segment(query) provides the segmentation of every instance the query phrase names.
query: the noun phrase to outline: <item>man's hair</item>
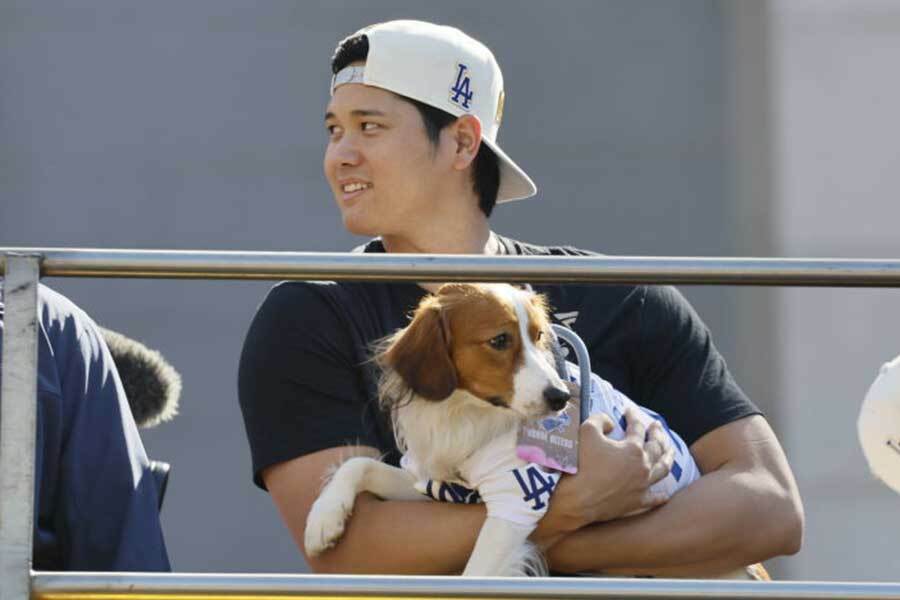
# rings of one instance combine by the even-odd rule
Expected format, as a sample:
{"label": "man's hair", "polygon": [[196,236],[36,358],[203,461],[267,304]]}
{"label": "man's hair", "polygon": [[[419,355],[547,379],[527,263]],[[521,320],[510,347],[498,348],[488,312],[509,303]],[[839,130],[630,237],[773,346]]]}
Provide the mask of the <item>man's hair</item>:
{"label": "man's hair", "polygon": [[[492,150],[482,143],[474,161],[473,176],[473,188],[479,199],[479,206],[486,217],[490,217],[496,203],[500,178],[498,158]],[[334,74],[353,62],[366,60],[369,49],[369,42],[365,33],[346,38],[339,43],[331,60],[331,69]],[[408,97],[396,94],[400,98],[410,103],[418,109],[424,125],[426,134],[432,145],[436,145],[441,131],[458,118],[445,111]]]}

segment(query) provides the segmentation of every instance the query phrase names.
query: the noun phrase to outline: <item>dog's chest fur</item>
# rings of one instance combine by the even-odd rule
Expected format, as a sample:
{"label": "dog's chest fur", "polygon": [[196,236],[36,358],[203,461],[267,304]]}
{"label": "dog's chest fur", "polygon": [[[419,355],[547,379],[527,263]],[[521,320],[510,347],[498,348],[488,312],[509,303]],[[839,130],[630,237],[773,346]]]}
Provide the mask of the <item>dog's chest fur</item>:
{"label": "dog's chest fur", "polygon": [[514,453],[517,427],[520,419],[512,412],[499,411],[463,390],[457,390],[446,400],[435,402],[413,397],[410,401],[399,405],[394,414],[393,425],[398,447],[405,454],[412,456],[421,472],[415,475],[424,478],[447,481],[460,481],[459,467],[477,451],[490,443],[495,444],[502,439],[508,442],[510,456]]}

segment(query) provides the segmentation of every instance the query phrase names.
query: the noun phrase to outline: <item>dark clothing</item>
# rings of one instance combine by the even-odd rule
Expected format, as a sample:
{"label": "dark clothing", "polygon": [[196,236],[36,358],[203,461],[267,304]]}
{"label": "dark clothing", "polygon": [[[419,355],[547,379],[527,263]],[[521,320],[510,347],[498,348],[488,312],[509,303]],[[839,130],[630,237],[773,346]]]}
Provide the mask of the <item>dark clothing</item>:
{"label": "dark clothing", "polygon": [[[157,488],[113,360],[94,322],[67,298],[41,285],[39,289],[38,374],[38,403],[35,475],[34,569],[43,570],[92,571],[169,571],[170,567],[159,520]],[[2,306],[0,302],[0,326],[2,330]]]}
{"label": "dark clothing", "polygon": [[[399,459],[389,420],[379,409],[376,394],[377,369],[370,360],[372,343],[407,325],[411,314],[427,291],[412,283],[284,282],[275,286],[261,305],[246,336],[239,368],[239,396],[252,455],[254,483],[264,488],[260,471],[269,466],[320,450],[350,444],[370,445],[386,455],[386,461],[396,465]],[[714,428],[759,412],[732,379],[704,324],[675,288],[652,286],[576,285],[534,285],[535,291],[548,295],[553,321],[571,326],[585,342],[591,355],[592,370],[639,404],[661,414],[689,445]],[[508,255],[593,255],[570,247],[539,247],[500,237]],[[376,239],[365,246],[365,252],[384,252],[381,242]]]}

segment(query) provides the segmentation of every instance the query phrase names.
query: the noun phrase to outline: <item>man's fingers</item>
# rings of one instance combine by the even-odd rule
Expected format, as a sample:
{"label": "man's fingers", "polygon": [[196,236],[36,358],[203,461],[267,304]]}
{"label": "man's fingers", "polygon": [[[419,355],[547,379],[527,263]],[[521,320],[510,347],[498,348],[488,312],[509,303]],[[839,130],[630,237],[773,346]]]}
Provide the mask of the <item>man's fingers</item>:
{"label": "man's fingers", "polygon": [[586,420],[582,426],[590,426],[594,427],[604,434],[604,436],[614,429],[614,424],[611,418],[606,413],[599,413],[592,415]]}
{"label": "man's fingers", "polygon": [[607,415],[603,413],[602,427],[602,431],[604,435],[611,433],[615,429],[615,425],[611,418]]}
{"label": "man's fingers", "polygon": [[665,433],[661,424],[659,421],[655,421],[648,427],[646,435],[648,441],[655,441],[664,451],[669,449],[672,446],[670,437]]}
{"label": "man's fingers", "polygon": [[667,435],[662,431],[662,427],[658,421],[654,421],[647,430],[647,440],[644,446],[648,461],[650,465],[649,484],[652,485],[664,478],[670,472],[674,459],[674,450]]}
{"label": "man's fingers", "polygon": [[669,448],[654,462],[652,464],[648,480],[650,486],[660,481],[668,475],[674,462],[674,450]]}
{"label": "man's fingers", "polygon": [[626,422],[627,428],[626,433],[626,437],[643,445],[646,438],[646,427],[638,415],[637,410],[633,406],[629,406],[625,412]]}
{"label": "man's fingers", "polygon": [[670,499],[670,495],[665,492],[652,492],[648,490],[642,498],[642,507],[646,509],[654,508],[663,505]]}

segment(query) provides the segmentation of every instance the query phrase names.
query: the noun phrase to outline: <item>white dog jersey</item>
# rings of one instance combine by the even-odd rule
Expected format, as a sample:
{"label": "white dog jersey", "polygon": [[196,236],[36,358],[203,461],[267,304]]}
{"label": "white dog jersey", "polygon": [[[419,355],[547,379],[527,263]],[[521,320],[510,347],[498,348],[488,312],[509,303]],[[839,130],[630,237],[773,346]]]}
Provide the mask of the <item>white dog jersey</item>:
{"label": "white dog jersey", "polygon": [[[496,439],[470,456],[459,468],[460,480],[446,482],[432,480],[423,472],[415,457],[408,453],[401,458],[401,466],[416,477],[415,489],[435,500],[469,504],[483,502],[487,505],[488,515],[523,525],[534,526],[547,510],[550,496],[559,480],[561,474],[534,463],[527,463],[516,456],[517,431],[513,431]],[[591,374],[590,401],[589,414],[606,413],[614,423],[614,428],[607,436],[618,441],[624,438],[626,425],[625,413],[628,406],[635,406],[646,427],[656,420],[660,422],[668,435],[675,452],[675,458],[669,474],[650,489],[655,493],[661,493],[668,497],[700,477],[700,472],[685,443],[677,434],[669,429],[663,417],[654,412],[639,406],[595,374]],[[572,382],[579,382],[579,367],[567,361],[569,377]]]}

